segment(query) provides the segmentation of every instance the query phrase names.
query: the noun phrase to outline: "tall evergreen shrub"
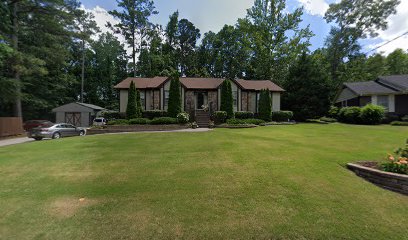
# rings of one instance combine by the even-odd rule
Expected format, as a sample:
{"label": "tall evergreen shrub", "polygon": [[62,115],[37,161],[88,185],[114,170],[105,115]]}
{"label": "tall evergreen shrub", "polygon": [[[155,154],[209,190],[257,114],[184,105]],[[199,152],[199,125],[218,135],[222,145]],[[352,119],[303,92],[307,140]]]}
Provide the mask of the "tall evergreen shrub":
{"label": "tall evergreen shrub", "polygon": [[181,88],[178,73],[174,73],[171,77],[170,89],[169,94],[168,111],[168,115],[173,118],[177,117],[178,114],[182,112],[181,101],[181,97],[180,90]]}
{"label": "tall evergreen shrub", "polygon": [[127,105],[126,112],[127,119],[133,119],[138,117],[137,114],[136,92],[136,88],[134,83],[132,80],[128,93],[128,101]]}
{"label": "tall evergreen shrub", "polygon": [[263,89],[265,90],[261,90],[259,104],[259,118],[266,121],[270,121],[272,117],[272,109],[271,98],[269,89]]}
{"label": "tall evergreen shrub", "polygon": [[234,116],[233,107],[233,103],[232,86],[230,80],[225,80],[222,85],[221,88],[221,105],[220,110],[223,111],[227,112],[228,119],[229,118],[233,118]]}

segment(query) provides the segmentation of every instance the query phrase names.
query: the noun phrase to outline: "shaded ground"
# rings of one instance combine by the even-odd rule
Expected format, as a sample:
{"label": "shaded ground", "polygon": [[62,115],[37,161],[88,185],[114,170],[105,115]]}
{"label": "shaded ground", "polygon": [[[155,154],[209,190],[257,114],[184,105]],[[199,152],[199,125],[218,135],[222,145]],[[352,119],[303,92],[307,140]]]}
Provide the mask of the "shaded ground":
{"label": "shaded ground", "polygon": [[407,239],[408,197],[384,190],[363,180],[344,167],[346,163],[364,160],[381,160],[386,154],[403,145],[408,135],[408,128],[398,128],[387,126],[319,125],[302,124],[294,126],[274,126],[251,129],[218,129],[209,132],[191,133],[139,133],[135,134],[90,136],[83,138],[73,138],[9,146],[0,148],[0,233],[1,239],[217,239]]}

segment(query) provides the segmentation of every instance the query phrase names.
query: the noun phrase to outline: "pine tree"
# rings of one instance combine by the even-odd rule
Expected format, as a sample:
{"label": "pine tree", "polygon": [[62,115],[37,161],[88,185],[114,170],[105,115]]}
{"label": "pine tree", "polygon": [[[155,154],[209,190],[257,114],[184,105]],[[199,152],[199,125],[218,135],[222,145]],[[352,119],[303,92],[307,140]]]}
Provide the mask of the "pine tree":
{"label": "pine tree", "polygon": [[129,91],[128,94],[128,102],[126,111],[126,115],[128,119],[132,119],[137,118],[137,112],[136,93],[137,95],[136,90],[134,82],[132,81],[130,85]]}
{"label": "pine tree", "polygon": [[225,80],[222,85],[221,88],[221,106],[220,110],[223,111],[227,112],[228,119],[229,118],[234,118],[233,105],[232,86],[230,81],[229,80]]}
{"label": "pine tree", "polygon": [[174,73],[171,77],[170,91],[169,93],[168,112],[169,116],[172,117],[177,117],[178,114],[182,111],[181,106],[180,84],[178,73]]}
{"label": "pine tree", "polygon": [[271,98],[269,89],[263,89],[265,90],[261,90],[259,104],[259,118],[266,121],[270,121],[272,116],[272,111]]}

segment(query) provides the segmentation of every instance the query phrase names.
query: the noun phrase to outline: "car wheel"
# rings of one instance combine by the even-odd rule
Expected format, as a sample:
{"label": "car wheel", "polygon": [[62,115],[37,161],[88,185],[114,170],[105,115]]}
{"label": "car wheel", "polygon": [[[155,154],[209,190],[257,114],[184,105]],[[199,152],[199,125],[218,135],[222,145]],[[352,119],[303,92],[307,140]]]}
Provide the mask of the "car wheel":
{"label": "car wheel", "polygon": [[58,132],[57,132],[53,134],[52,137],[53,139],[57,139],[61,138],[61,134]]}
{"label": "car wheel", "polygon": [[34,139],[37,141],[40,141],[44,138],[40,137],[35,137]]}
{"label": "car wheel", "polygon": [[86,135],[85,131],[80,131],[79,134],[79,136],[85,136]]}

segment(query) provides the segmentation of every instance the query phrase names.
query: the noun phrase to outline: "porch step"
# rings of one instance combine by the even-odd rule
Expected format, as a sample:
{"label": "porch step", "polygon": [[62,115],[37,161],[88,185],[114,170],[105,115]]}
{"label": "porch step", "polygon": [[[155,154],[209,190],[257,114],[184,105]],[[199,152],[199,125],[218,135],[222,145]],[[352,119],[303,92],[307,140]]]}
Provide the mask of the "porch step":
{"label": "porch step", "polygon": [[209,125],[210,117],[209,112],[201,111],[196,111],[195,115],[195,119],[198,126],[201,127],[205,127],[203,128],[209,127]]}

